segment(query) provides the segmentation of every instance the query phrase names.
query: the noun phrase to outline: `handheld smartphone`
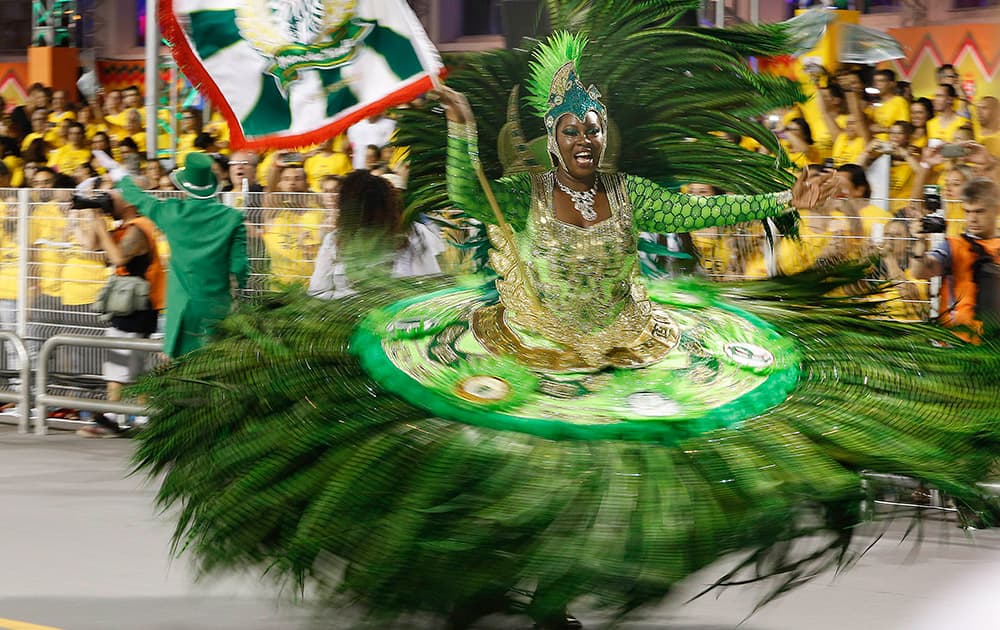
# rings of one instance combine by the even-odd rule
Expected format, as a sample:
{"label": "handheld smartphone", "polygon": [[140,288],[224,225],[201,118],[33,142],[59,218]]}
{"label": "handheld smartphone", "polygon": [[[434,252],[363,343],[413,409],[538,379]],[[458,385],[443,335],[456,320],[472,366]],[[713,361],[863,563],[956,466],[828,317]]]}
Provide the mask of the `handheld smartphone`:
{"label": "handheld smartphone", "polygon": [[968,147],[955,143],[947,143],[940,145],[939,153],[942,157],[949,158],[958,158],[967,156],[969,153]]}
{"label": "handheld smartphone", "polygon": [[823,164],[823,171],[832,171],[835,167],[833,158],[825,158]]}

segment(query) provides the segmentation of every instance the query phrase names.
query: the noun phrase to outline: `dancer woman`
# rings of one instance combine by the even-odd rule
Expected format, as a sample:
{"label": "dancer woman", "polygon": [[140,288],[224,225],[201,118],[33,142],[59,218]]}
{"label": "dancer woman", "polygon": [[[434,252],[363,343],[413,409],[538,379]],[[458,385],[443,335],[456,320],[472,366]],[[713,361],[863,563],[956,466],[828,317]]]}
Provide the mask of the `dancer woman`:
{"label": "dancer woman", "polygon": [[[444,612],[458,626],[512,601],[548,627],[571,627],[563,612],[580,595],[623,612],[661,598],[675,583],[731,551],[753,549],[748,570],[787,576],[783,587],[841,556],[860,518],[861,469],[919,476],[971,505],[1000,440],[994,401],[1000,393],[1000,358],[993,347],[941,347],[949,333],[857,318],[873,305],[839,303],[820,297],[846,278],[822,275],[740,287],[659,281],[643,286],[635,275],[635,226],[665,232],[781,213],[790,199],[809,207],[825,194],[799,182],[794,194],[710,199],[674,195],[646,179],[600,170],[602,136],[609,130],[598,95],[575,78],[582,39],[558,37],[538,49],[529,88],[543,118],[556,169],[510,177],[481,189],[472,120],[457,94],[444,94],[452,121],[448,157],[448,192],[469,212],[498,223],[493,227],[495,286],[379,276],[353,285],[355,295],[332,301],[278,298],[231,316],[215,344],[178,360],[143,385],[157,411],[139,446],[138,464],[150,473],[167,473],[159,500],[182,508],[176,539],[192,548],[206,570],[265,566],[275,574],[318,583],[321,595],[366,603],[376,618],[414,611]],[[789,541],[818,535],[826,547],[807,551]]]}

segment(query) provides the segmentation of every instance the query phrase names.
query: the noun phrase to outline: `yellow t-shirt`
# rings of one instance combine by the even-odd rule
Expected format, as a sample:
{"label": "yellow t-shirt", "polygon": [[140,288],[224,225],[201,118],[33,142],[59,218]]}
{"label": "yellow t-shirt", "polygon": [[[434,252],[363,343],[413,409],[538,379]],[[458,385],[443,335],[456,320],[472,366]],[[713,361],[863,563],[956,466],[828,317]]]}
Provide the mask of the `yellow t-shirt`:
{"label": "yellow t-shirt", "polygon": [[[144,160],[147,149],[147,139],[148,135],[144,130],[130,136],[136,144],[138,148],[138,151],[142,156]],[[160,134],[157,138],[157,150],[169,147],[170,140],[169,137],[164,134]]]}
{"label": "yellow t-shirt", "polygon": [[177,138],[176,163],[179,167],[185,165],[185,160],[188,154],[196,150],[194,144],[194,143],[198,136],[193,133],[182,134]]}
{"label": "yellow t-shirt", "polygon": [[776,255],[777,270],[784,275],[791,275],[808,269],[815,265],[822,253],[835,237],[835,225],[843,220],[843,215],[839,210],[800,211],[799,240],[781,236],[777,242]]}
{"label": "yellow t-shirt", "polygon": [[30,132],[23,139],[21,145],[21,150],[22,152],[26,151],[32,142],[37,139],[41,139],[48,142],[48,132],[44,133]]}
{"label": "yellow t-shirt", "polygon": [[99,132],[109,133],[108,126],[102,123],[90,123],[85,126],[85,135],[88,140],[92,140],[94,136]]}
{"label": "yellow t-shirt", "polygon": [[914,174],[909,164],[905,161],[893,161],[890,169],[889,186],[890,207],[895,211],[909,204],[912,193],[913,179]]}
{"label": "yellow t-shirt", "polygon": [[732,252],[729,241],[729,237],[724,227],[719,226],[696,231],[691,234],[693,244],[699,256],[701,266],[710,276],[723,276],[728,270],[729,263]]}
{"label": "yellow t-shirt", "polygon": [[[874,123],[886,129],[890,127],[897,121],[910,121],[910,104],[906,99],[900,96],[894,96],[878,106],[871,106],[866,110],[866,114],[872,119]],[[886,140],[889,138],[887,133],[875,134],[879,139]]]}
{"label": "yellow t-shirt", "polygon": [[[16,232],[12,231],[8,232],[5,228],[6,222],[0,220],[0,299],[11,300],[17,299],[18,291],[18,273],[19,251]],[[0,202],[0,215],[5,215],[8,210],[3,202]]]}
{"label": "yellow t-shirt", "polygon": [[58,112],[50,112],[48,116],[48,121],[57,125],[65,120],[76,120],[76,116],[75,112],[70,111],[66,111]]}
{"label": "yellow t-shirt", "polygon": [[220,153],[228,155],[231,151],[229,147],[231,136],[229,127],[223,116],[217,111],[213,111],[209,121],[205,126],[204,130],[213,136],[216,145]]}
{"label": "yellow t-shirt", "polygon": [[320,183],[323,177],[330,175],[342,176],[352,171],[353,167],[350,158],[344,153],[332,153],[327,155],[319,154],[307,158],[304,163],[304,168],[310,189],[318,192],[320,188]]}
{"label": "yellow t-shirt", "polygon": [[793,152],[784,140],[782,144],[785,149],[788,156],[794,165],[798,168],[806,168],[809,164],[818,163],[822,160],[820,153],[813,145],[809,146],[808,150],[804,152]]}
{"label": "yellow t-shirt", "polygon": [[74,246],[66,253],[66,263],[62,272],[60,293],[63,305],[74,306],[92,304],[96,299],[101,289],[107,281],[111,268],[104,263],[102,254],[85,251],[78,246]]}
{"label": "yellow t-shirt", "polygon": [[989,153],[995,157],[1000,158],[1000,131],[987,135],[981,135],[977,141],[984,145]]}
{"label": "yellow t-shirt", "polygon": [[23,159],[13,155],[9,155],[3,158],[3,161],[11,174],[10,186],[13,188],[17,188],[22,186],[24,182]]}
{"label": "yellow t-shirt", "polygon": [[318,247],[322,239],[320,232],[324,214],[322,210],[310,210],[302,211],[289,209],[280,211],[262,237],[271,262],[270,270],[272,287],[282,284],[307,283],[312,272]]}
{"label": "yellow t-shirt", "polygon": [[[810,127],[813,139],[813,145],[819,155],[818,162],[832,156],[833,134],[827,125],[818,102],[819,96],[815,95],[805,103],[799,105],[803,116]],[[807,95],[816,93],[810,85],[807,91]]]}
{"label": "yellow t-shirt", "polygon": [[959,201],[953,201],[943,200],[942,203],[944,207],[944,213],[946,220],[946,236],[960,236],[965,230],[965,216],[963,204]]}
{"label": "yellow t-shirt", "polygon": [[915,322],[924,321],[928,308],[928,282],[915,279],[908,269],[903,269],[903,278],[917,288],[916,302],[904,300],[898,286],[889,286],[884,292],[870,296],[873,300],[884,301],[884,313],[878,318],[904,322]]}
{"label": "yellow t-shirt", "polygon": [[82,164],[89,162],[91,158],[91,151],[87,148],[76,149],[71,145],[65,145],[50,152],[48,166],[60,173],[68,175],[72,175],[74,169]]}
{"label": "yellow t-shirt", "polygon": [[105,116],[105,121],[118,133],[124,136],[127,132],[125,131],[127,124],[127,117],[130,111],[138,111],[140,116],[141,124],[146,125],[146,118],[145,107],[127,108],[116,114],[109,115]]}
{"label": "yellow t-shirt", "polygon": [[832,157],[835,167],[839,167],[845,164],[852,163],[856,164],[864,151],[865,145],[863,136],[858,136],[852,140],[849,140],[845,132],[838,135],[833,144]]}
{"label": "yellow t-shirt", "polygon": [[953,141],[956,131],[965,125],[970,124],[969,120],[961,116],[957,116],[949,123],[942,127],[942,123],[940,118],[937,116],[927,121],[926,126],[927,137],[941,140],[949,143]]}
{"label": "yellow t-shirt", "polygon": [[43,203],[33,207],[29,220],[29,242],[38,265],[33,274],[38,280],[38,287],[42,294],[58,297],[60,293],[61,278],[66,249],[68,245],[66,236],[67,218],[59,206],[53,203]]}

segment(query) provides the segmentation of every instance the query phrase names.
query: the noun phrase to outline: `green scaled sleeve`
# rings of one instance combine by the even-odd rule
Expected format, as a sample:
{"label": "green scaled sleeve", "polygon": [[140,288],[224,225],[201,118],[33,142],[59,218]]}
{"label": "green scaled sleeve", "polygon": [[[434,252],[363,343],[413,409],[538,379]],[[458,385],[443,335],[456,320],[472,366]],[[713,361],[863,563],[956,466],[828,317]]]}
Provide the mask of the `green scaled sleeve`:
{"label": "green scaled sleeve", "polygon": [[640,231],[665,233],[676,232],[680,233],[693,231],[712,226],[729,225],[776,216],[790,210],[791,191],[756,195],[721,195],[708,197],[683,194],[671,191],[649,180],[640,177],[626,176],[626,188],[633,210],[634,222]]}
{"label": "green scaled sleeve", "polygon": [[[446,176],[449,197],[456,206],[470,216],[485,223],[494,224],[496,220],[477,176],[475,166],[479,162],[477,132],[474,124],[462,124],[449,121]],[[531,182],[529,174],[517,174],[491,182],[491,188],[504,216],[514,230],[519,231],[524,227],[531,199]]]}

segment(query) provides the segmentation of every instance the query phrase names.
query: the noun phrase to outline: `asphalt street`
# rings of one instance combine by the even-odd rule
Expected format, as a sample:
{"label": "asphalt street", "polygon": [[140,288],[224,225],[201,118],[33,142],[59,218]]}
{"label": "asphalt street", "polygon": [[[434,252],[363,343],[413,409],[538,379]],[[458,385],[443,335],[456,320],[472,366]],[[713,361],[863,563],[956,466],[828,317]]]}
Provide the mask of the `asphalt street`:
{"label": "asphalt street", "polygon": [[[345,627],[349,616],[341,612],[316,614],[268,581],[253,575],[232,575],[198,582],[189,561],[171,556],[169,546],[172,520],[153,507],[154,485],[143,478],[128,475],[128,459],[132,445],[128,440],[86,440],[58,430],[47,436],[17,435],[12,427],[0,426],[0,630],[307,630]],[[1000,628],[1000,604],[994,589],[1000,582],[1000,531],[963,532],[946,516],[926,523],[919,544],[912,535],[903,541],[904,524],[896,523],[852,569],[838,575],[827,573],[752,614],[764,591],[762,587],[733,588],[686,603],[682,603],[721,575],[734,560],[728,559],[694,575],[664,604],[636,615],[621,628],[695,630],[833,630],[877,628],[881,630],[930,630],[934,629],[993,630]],[[528,618],[492,617],[479,624],[482,630],[531,628]],[[581,603],[573,610],[589,628],[603,628],[609,620]],[[418,619],[392,627],[432,628],[440,624],[434,619]]]}

